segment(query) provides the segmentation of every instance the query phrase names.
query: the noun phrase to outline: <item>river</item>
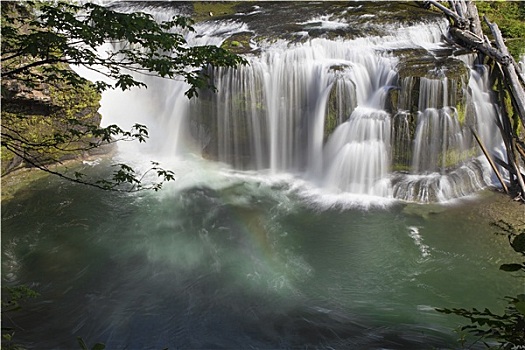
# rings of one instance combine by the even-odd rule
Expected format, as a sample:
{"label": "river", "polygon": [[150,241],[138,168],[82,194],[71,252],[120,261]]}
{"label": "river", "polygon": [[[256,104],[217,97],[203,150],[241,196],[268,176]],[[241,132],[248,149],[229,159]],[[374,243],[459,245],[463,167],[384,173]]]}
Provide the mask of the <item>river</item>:
{"label": "river", "polygon": [[487,307],[500,312],[504,305],[502,297],[524,291],[512,275],[499,271],[499,265],[517,259],[504,238],[494,234],[494,228],[470,210],[471,202],[432,206],[401,203],[365,209],[313,200],[304,194],[310,191],[287,179],[221,170],[199,163],[179,165],[179,179],[157,193],[115,194],[49,178],[40,180],[18,194],[17,198],[2,204],[2,276],[4,285],[26,284],[41,294],[11,316],[16,322],[16,339],[32,349],[74,349],[78,335],[89,343],[104,342],[109,349],[212,348],[277,348],[304,347],[377,349],[456,348],[454,328],[466,321],[434,311],[436,307]]}

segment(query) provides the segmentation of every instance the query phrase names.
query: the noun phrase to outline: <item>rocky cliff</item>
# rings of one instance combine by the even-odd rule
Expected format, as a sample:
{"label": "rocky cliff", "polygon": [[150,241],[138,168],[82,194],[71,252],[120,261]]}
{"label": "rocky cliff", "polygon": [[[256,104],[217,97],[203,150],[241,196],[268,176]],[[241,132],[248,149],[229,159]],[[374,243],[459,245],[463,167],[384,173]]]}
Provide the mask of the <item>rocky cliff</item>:
{"label": "rocky cliff", "polygon": [[9,80],[3,79],[1,100],[2,106],[2,161],[1,170],[3,175],[22,167],[31,167],[37,165],[44,165],[85,156],[93,150],[88,151],[95,140],[88,130],[99,125],[101,117],[98,111],[101,94],[87,81],[77,87],[66,84],[57,84],[53,85],[42,83],[35,86],[29,86],[19,80]]}

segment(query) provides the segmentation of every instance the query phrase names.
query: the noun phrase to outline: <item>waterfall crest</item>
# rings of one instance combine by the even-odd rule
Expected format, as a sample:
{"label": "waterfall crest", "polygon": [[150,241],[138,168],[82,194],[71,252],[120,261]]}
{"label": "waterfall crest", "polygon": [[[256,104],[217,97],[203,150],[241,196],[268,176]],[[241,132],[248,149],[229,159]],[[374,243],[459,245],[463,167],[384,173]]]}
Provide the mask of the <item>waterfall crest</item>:
{"label": "waterfall crest", "polygon": [[[442,22],[398,26],[386,35],[350,38],[309,37],[309,32],[297,32],[288,39],[263,39],[256,43],[257,50],[246,54],[249,65],[233,69],[210,69],[217,92],[201,90],[199,99],[188,101],[182,97],[186,87],[182,82],[154,80],[153,90],[159,103],[151,114],[155,121],[149,121],[160,141],[154,151],[167,155],[180,153],[185,144],[194,143],[206,158],[229,164],[236,169],[262,171],[274,174],[289,173],[309,181],[329,193],[346,193],[421,202],[445,201],[468,195],[493,184],[489,169],[472,138],[470,128],[474,129],[491,149],[502,148],[495,124],[499,111],[492,101],[488,73],[480,66],[475,66],[469,57],[451,58],[449,49],[442,39],[445,27]],[[221,45],[233,33],[247,33],[256,37],[248,22],[230,21],[211,21],[196,25],[197,33],[187,36],[188,43]],[[344,27],[341,23],[329,26],[324,18],[319,24],[337,31]],[[297,23],[312,26],[315,20]]]}

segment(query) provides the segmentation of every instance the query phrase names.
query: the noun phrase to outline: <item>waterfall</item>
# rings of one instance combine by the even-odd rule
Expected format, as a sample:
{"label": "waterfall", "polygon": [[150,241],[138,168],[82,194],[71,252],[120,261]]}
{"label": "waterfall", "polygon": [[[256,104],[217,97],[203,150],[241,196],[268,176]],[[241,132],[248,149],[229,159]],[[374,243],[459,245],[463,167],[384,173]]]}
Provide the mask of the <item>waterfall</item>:
{"label": "waterfall", "polygon": [[502,140],[496,125],[499,114],[490,89],[489,72],[485,66],[473,66],[469,73],[470,78],[465,89],[465,101],[448,101],[449,96],[457,96],[457,93],[447,94],[450,87],[457,86],[456,81],[451,84],[445,79],[421,79],[419,95],[419,107],[412,153],[411,174],[406,176],[396,176],[394,188],[394,196],[399,199],[423,202],[443,201],[468,195],[494,183],[487,160],[482,156],[478,146],[473,139],[470,128],[476,131],[487,148],[499,153],[504,153]]}
{"label": "waterfall", "polygon": [[428,108],[419,113],[415,139],[414,142],[414,155],[412,161],[412,172],[426,174],[424,173],[440,172],[444,171],[447,166],[447,155],[449,151],[457,150],[461,152],[463,148],[463,138],[462,131],[456,116],[447,109]]}
{"label": "waterfall", "polygon": [[[227,164],[238,170],[251,170],[274,174],[288,173],[308,181],[328,193],[365,195],[421,202],[445,201],[471,194],[492,184],[491,172],[473,140],[470,129],[475,129],[489,149],[500,149],[501,143],[495,124],[499,114],[491,96],[489,75],[482,67],[473,65],[468,58],[452,59],[441,56],[448,48],[441,38],[446,24],[438,22],[395,27],[386,35],[345,39],[341,38],[309,37],[307,32],[298,32],[290,39],[265,39],[257,42],[258,50],[245,55],[250,64],[234,69],[209,69],[218,92],[202,90],[198,99],[186,100],[183,94],[187,87],[185,83],[151,78],[149,91],[141,94],[140,101],[149,95],[148,102],[154,104],[145,123],[152,129],[153,151],[168,156],[184,153],[184,148],[190,144],[206,158]],[[197,33],[186,33],[190,45],[219,44],[235,33],[254,33],[249,24],[238,21],[208,21],[196,25]],[[400,68],[408,63],[416,67],[419,73],[400,76]],[[449,63],[465,69],[466,75],[453,76]],[[405,53],[411,50],[424,57],[421,63]],[[346,25],[338,24],[334,31]]]}
{"label": "waterfall", "polygon": [[[219,160],[240,167],[259,169],[269,168],[272,173],[283,172],[304,173],[309,178],[332,189],[383,196],[388,194],[388,190],[379,191],[374,187],[389,173],[390,115],[383,110],[388,89],[396,75],[394,69],[396,58],[376,54],[370,47],[356,47],[343,42],[323,39],[314,39],[303,45],[288,46],[283,43],[271,47],[260,56],[251,58],[250,65],[236,70],[218,71],[216,81],[218,92],[210,96],[212,105],[217,107],[208,111],[217,125],[218,138],[215,153]],[[332,135],[325,135],[327,119],[337,128]],[[332,115],[327,115],[329,100],[333,100],[334,110]],[[349,152],[354,156],[349,158],[344,156]]]}
{"label": "waterfall", "polygon": [[359,194],[366,194],[384,197],[389,197],[391,193],[390,186],[387,180],[390,164],[389,154],[390,138],[390,115],[384,111],[370,108],[356,107],[349,120],[336,129],[326,146],[326,155],[324,183],[325,187],[335,190]]}

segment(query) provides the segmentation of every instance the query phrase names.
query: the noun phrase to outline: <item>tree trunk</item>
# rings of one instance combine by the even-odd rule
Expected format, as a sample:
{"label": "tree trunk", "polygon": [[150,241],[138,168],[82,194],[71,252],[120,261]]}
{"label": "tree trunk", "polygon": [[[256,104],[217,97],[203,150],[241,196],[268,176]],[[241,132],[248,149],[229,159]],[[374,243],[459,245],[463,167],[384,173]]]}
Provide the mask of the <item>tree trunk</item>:
{"label": "tree trunk", "polygon": [[[521,121],[522,125],[525,125],[525,82],[518,65],[509,53],[500,30],[496,24],[489,22],[485,17],[485,21],[489,27],[494,38],[495,47],[493,47],[487,37],[483,35],[480,18],[475,3],[469,0],[461,0],[449,1],[449,7],[445,6],[436,0],[427,1],[442,11],[452,22],[449,29],[449,33],[454,43],[470,51],[482,53],[494,61],[494,65],[499,68],[501,85],[509,94],[514,112]],[[525,161],[524,155],[517,141],[517,137],[514,130],[510,127],[510,121],[508,111],[504,110],[501,118],[507,118],[503,123],[505,127],[499,123],[501,132],[507,148],[508,157],[507,169],[511,170],[511,182],[515,183],[519,189],[521,199],[524,200],[525,192],[525,182],[521,173],[522,165]],[[502,181],[489,154],[484,150],[486,156],[501,182]],[[500,94],[501,103],[504,107],[504,94]],[[478,143],[482,144],[474,132]],[[502,183],[503,189],[507,187]]]}
{"label": "tree trunk", "polygon": [[514,107],[520,118],[524,126],[525,124],[525,92],[523,78],[520,74],[518,65],[509,53],[497,24],[489,22],[485,17],[485,20],[489,27],[495,39],[495,43],[498,50],[500,52],[504,55],[509,58],[507,64],[500,64],[504,72],[504,77],[509,87],[510,92]]}

